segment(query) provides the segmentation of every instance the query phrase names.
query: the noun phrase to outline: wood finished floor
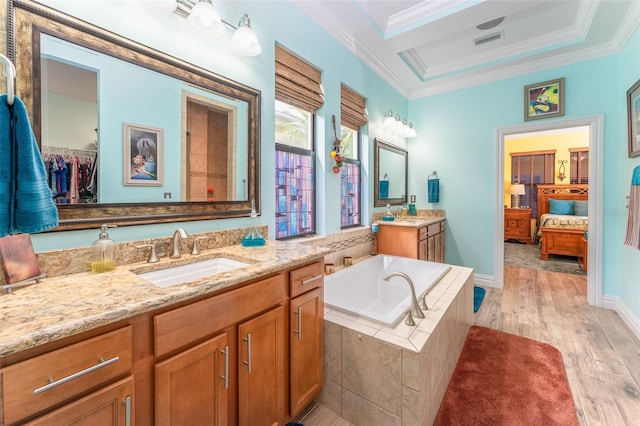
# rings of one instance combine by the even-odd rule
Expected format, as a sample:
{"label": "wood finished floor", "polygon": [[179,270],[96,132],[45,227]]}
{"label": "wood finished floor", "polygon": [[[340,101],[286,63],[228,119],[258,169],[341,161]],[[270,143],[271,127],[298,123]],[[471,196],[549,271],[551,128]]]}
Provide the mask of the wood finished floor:
{"label": "wood finished floor", "polygon": [[[640,426],[640,343],[614,311],[589,306],[586,302],[586,277],[575,275],[505,266],[504,289],[488,288],[480,310],[475,315],[475,324],[546,342],[558,348],[562,354],[580,425],[625,426]],[[307,426],[348,426],[351,424],[323,406],[317,404],[296,420]]]}

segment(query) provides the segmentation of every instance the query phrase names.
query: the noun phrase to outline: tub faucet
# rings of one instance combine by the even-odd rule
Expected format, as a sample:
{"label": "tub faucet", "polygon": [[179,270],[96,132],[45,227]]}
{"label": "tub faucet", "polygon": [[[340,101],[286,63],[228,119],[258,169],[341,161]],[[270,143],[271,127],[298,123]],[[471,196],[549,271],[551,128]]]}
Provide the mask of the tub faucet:
{"label": "tub faucet", "polygon": [[412,302],[411,303],[411,312],[413,317],[420,318],[426,318],[419,306],[416,295],[414,285],[410,277],[406,274],[402,272],[394,272],[383,279],[388,282],[393,276],[399,276],[405,279],[409,285],[411,293]]}
{"label": "tub faucet", "polygon": [[176,259],[181,257],[181,251],[180,240],[188,238],[188,234],[186,232],[183,228],[179,227],[175,231],[173,235],[172,252],[169,258]]}

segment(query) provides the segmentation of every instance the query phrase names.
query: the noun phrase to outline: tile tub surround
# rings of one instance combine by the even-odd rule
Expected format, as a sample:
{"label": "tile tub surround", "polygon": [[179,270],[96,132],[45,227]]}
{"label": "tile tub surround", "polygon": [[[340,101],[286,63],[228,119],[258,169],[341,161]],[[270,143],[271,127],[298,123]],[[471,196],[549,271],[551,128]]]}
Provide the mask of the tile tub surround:
{"label": "tile tub surround", "polygon": [[[282,242],[269,240],[265,246],[248,248],[237,245],[205,250],[195,257],[187,254],[176,260],[161,258],[160,263],[150,264],[142,262],[119,266],[114,271],[100,274],[85,272],[44,278],[40,283],[15,289],[10,294],[0,293],[0,357],[8,355],[157,309],[213,293],[217,291],[291,267],[323,257],[329,251],[321,247],[311,247],[290,242]],[[203,260],[217,256],[228,257],[251,263],[249,266],[216,275],[212,278],[202,278],[191,283],[165,288],[158,287],[135,274],[132,270],[140,271],[182,264],[197,260]]]}
{"label": "tile tub surround", "polygon": [[324,247],[330,250],[330,253],[325,256],[325,262],[336,264],[336,270],[343,267],[343,260],[345,256],[350,257],[355,261],[369,255],[372,247],[373,235],[369,227],[357,227],[344,230],[338,233],[332,234],[325,236],[315,236],[294,240],[297,242],[314,247]]}
{"label": "tile tub surround", "polygon": [[[92,241],[88,241],[86,247],[35,253],[41,270],[48,277],[55,277],[63,275],[80,273],[90,271],[91,247]],[[161,258],[167,258],[171,252],[172,242],[172,236],[125,242],[117,242],[117,265],[127,265],[146,261],[149,255],[150,248],[137,248],[136,246],[143,244],[156,244],[157,255]],[[188,238],[181,242],[183,257],[189,255],[195,238],[201,238],[198,243],[201,252],[208,250],[239,244],[250,228],[237,228],[232,229],[193,234],[189,234]],[[268,235],[268,228],[265,224],[257,228],[262,235]],[[0,285],[5,284],[4,276],[0,273]],[[96,229],[96,239],[100,229]]]}
{"label": "tile tub surround", "polygon": [[411,327],[402,323],[392,329],[336,311],[325,308],[324,331],[324,387],[317,400],[349,422],[355,425],[382,426],[398,426],[431,425],[435,418],[465,339],[473,320],[473,269],[453,266],[450,270],[426,297],[430,310],[425,312],[425,319],[415,321],[417,326]]}

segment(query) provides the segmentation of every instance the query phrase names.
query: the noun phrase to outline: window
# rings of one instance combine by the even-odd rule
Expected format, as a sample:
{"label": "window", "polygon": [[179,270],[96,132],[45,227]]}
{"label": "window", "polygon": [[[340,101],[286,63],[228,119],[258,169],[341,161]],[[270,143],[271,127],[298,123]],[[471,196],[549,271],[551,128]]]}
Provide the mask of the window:
{"label": "window", "polygon": [[275,163],[276,239],[288,238],[315,232],[315,166],[316,158],[314,138],[315,111],[324,103],[320,71],[279,46],[276,46],[275,74],[275,142],[276,146]]}
{"label": "window", "polygon": [[569,149],[570,155],[570,184],[589,184],[589,148],[578,148],[576,149]]}
{"label": "window", "polygon": [[555,181],[554,174],[555,151],[539,151],[541,152],[511,153],[511,160],[511,183],[520,183],[525,185],[525,190],[526,194],[520,198],[520,206],[529,206],[532,210],[532,217],[537,217],[537,184],[554,184]]}
{"label": "window", "polygon": [[341,89],[341,145],[340,154],[342,159],[341,178],[341,193],[340,197],[341,209],[341,215],[340,219],[342,228],[361,225],[361,171],[360,150],[361,134],[359,129],[367,123],[367,119],[365,105],[366,99],[342,84]]}

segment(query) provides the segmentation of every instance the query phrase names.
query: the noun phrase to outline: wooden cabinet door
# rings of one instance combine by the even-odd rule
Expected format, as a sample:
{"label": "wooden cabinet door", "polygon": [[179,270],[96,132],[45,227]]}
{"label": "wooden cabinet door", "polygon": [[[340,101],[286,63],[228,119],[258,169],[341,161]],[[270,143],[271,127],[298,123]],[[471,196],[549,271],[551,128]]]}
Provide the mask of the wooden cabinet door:
{"label": "wooden cabinet door", "polygon": [[428,249],[427,260],[430,261],[437,261],[436,258],[436,236],[434,235],[430,235],[427,240]]}
{"label": "wooden cabinet door", "polygon": [[428,238],[427,238],[420,240],[418,243],[418,259],[423,260],[427,260],[428,258]]}
{"label": "wooden cabinet door", "polygon": [[65,425],[84,426],[93,426],[97,425],[104,426],[128,426],[133,425],[133,412],[134,380],[132,376],[105,387],[89,395],[24,425],[31,426]]}
{"label": "wooden cabinet door", "polygon": [[285,419],[285,397],[286,393],[285,380],[285,315],[284,306],[280,306],[238,326],[238,334],[239,357],[238,364],[238,403],[239,425],[244,426],[280,425]]}
{"label": "wooden cabinet door", "polygon": [[312,401],[314,397],[322,388],[322,358],[323,350],[322,345],[323,303],[323,288],[319,288],[291,300],[290,305],[290,404],[291,416],[295,416]]}
{"label": "wooden cabinet door", "polygon": [[160,363],[155,365],[156,387],[156,425],[227,425],[229,365],[229,350],[227,332],[217,336]]}

